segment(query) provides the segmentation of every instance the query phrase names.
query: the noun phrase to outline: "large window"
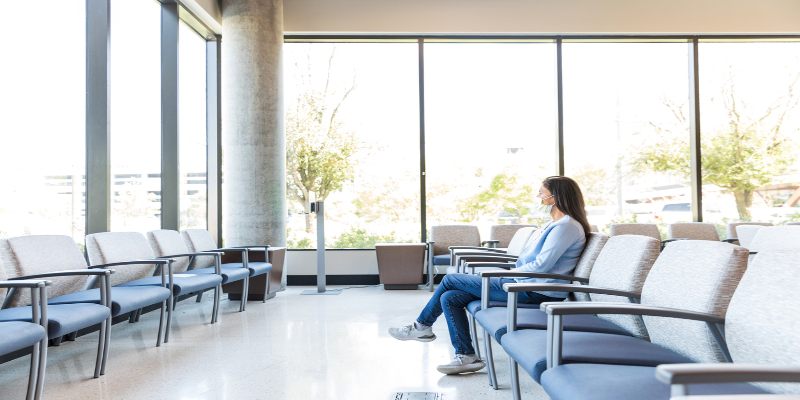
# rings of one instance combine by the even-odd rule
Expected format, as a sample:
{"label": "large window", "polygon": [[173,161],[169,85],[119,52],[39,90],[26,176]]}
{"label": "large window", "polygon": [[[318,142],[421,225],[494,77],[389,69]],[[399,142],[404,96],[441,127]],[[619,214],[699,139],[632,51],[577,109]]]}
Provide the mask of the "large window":
{"label": "large window", "polygon": [[539,223],[543,215],[536,213],[536,194],[542,179],[557,172],[556,159],[557,110],[556,79],[556,48],[554,43],[425,43],[425,120],[426,126],[427,226],[457,223],[477,224],[487,236],[489,225],[508,223]]}
{"label": "large window", "polygon": [[180,201],[180,229],[207,228],[207,175],[206,152],[207,148],[206,115],[206,40],[185,23],[181,21],[179,31],[179,152]]}
{"label": "large window", "polygon": [[85,0],[44,0],[36,2],[3,2],[4,29],[10,36],[4,41],[3,60],[0,64],[0,174],[0,237],[34,234],[59,234],[70,235],[82,243],[85,226],[85,57]]}
{"label": "large window", "polygon": [[316,246],[314,216],[308,213],[308,204],[314,200],[325,200],[326,246],[334,248],[370,248],[377,242],[420,241],[418,70],[416,43],[290,43],[285,45],[285,96],[287,152],[287,178],[289,202],[288,243],[293,248],[310,248]]}
{"label": "large window", "polygon": [[599,225],[602,231],[608,224],[625,222],[664,223],[691,220],[689,172],[689,85],[688,64],[689,44],[685,43],[563,43],[565,174],[575,179],[583,189],[590,223]]}
{"label": "large window", "polygon": [[160,228],[161,203],[160,198],[161,148],[160,101],[160,3],[154,0],[131,1],[127,0],[112,0],[110,6],[111,13],[110,68],[110,105],[111,191],[111,229],[117,231],[146,231]]}
{"label": "large window", "polygon": [[702,142],[703,220],[723,224],[732,221],[766,221],[775,223],[800,220],[800,158],[798,154],[800,137],[800,42],[702,42],[700,46],[700,78]]}

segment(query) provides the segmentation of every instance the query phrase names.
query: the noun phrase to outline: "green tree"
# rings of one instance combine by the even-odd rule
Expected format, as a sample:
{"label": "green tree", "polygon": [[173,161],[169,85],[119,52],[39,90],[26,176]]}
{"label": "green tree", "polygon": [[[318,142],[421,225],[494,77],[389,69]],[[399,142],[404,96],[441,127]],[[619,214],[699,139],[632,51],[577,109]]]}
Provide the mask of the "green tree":
{"label": "green tree", "polygon": [[321,85],[315,84],[310,67],[304,70],[298,65],[293,69],[301,74],[299,81],[302,86],[294,108],[288,110],[286,120],[287,160],[287,192],[289,199],[298,203],[305,211],[305,232],[311,233],[310,203],[313,195],[317,201],[323,201],[332,193],[341,189],[345,181],[353,177],[353,165],[352,156],[356,149],[355,135],[344,129],[339,117],[339,112],[355,88],[355,76],[350,83],[343,87],[331,79],[335,56],[335,47],[328,57],[327,75]]}
{"label": "green tree", "polygon": [[493,177],[487,188],[464,201],[460,208],[461,219],[465,222],[475,221],[481,215],[496,215],[501,213],[518,218],[529,214],[534,200],[534,189],[529,185],[519,185],[517,176],[502,173]]}
{"label": "green tree", "polygon": [[373,248],[375,244],[385,242],[390,243],[397,242],[394,233],[387,235],[375,235],[368,233],[365,229],[354,227],[349,231],[344,233],[337,238],[334,243],[333,248]]}
{"label": "green tree", "polygon": [[[795,78],[785,94],[759,114],[747,113],[741,99],[737,98],[732,81],[723,92],[723,103],[727,111],[728,125],[721,131],[704,132],[701,145],[702,171],[703,183],[714,184],[731,192],[734,196],[740,220],[749,220],[753,197],[756,189],[770,182],[774,176],[782,174],[788,169],[795,155],[794,147],[784,131],[784,120],[788,113],[796,108],[798,99],[794,92],[799,79]],[[667,134],[661,141],[640,152],[635,162],[638,171],[676,172],[689,176],[689,150],[686,144],[666,129],[656,127],[657,131]],[[667,104],[683,126],[687,126],[685,114],[675,106]]]}

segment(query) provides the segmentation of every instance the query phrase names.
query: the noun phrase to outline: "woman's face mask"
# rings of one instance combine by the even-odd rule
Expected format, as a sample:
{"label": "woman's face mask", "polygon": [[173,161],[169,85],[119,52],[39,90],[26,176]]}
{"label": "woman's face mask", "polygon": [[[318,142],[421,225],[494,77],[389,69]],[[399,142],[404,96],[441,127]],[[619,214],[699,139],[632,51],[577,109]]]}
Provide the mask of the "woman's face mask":
{"label": "woman's face mask", "polygon": [[548,200],[554,196],[552,194],[548,195],[541,192],[536,196],[541,199],[541,203],[538,208],[540,212],[544,213],[548,215],[550,214],[554,205],[554,203],[550,204],[546,204]]}

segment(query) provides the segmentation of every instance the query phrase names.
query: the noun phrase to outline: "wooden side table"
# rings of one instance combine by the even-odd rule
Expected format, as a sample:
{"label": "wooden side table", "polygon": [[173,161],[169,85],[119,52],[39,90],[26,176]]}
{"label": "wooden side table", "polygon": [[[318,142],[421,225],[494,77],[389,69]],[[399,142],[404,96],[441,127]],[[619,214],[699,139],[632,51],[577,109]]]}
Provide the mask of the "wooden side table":
{"label": "wooden side table", "polygon": [[399,289],[417,289],[422,282],[427,243],[382,243],[375,246],[380,280],[386,290]]}
{"label": "wooden side table", "polygon": [[[286,247],[270,247],[268,253],[268,260],[272,265],[272,269],[270,275],[270,284],[269,293],[266,294],[266,300],[275,297],[277,292],[280,291],[286,252]],[[265,300],[265,295],[266,275],[261,275],[250,278],[248,300],[250,301],[257,300],[261,301]],[[242,296],[243,286],[243,281],[238,281],[223,285],[223,292],[227,293],[230,300],[240,300]],[[235,263],[242,262],[240,252],[228,252],[222,256],[222,263]],[[265,257],[263,249],[260,251],[256,249],[249,249],[249,261],[265,261]]]}

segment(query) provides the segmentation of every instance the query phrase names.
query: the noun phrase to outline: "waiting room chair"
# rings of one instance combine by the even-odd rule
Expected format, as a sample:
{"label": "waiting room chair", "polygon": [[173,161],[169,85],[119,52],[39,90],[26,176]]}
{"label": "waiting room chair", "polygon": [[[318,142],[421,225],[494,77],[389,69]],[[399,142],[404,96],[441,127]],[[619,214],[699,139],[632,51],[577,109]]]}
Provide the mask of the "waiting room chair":
{"label": "waiting room chair", "polygon": [[480,235],[477,226],[471,225],[438,225],[431,227],[431,236],[430,241],[433,242],[433,262],[434,266],[443,265],[451,265],[451,259],[450,248],[453,246],[462,246],[481,247]]}
{"label": "waiting room chair", "polygon": [[684,223],[675,223],[667,225],[667,242],[678,240],[696,240],[721,241],[715,225],[711,223],[695,222],[686,222]]}
{"label": "waiting room chair", "polygon": [[[71,238],[66,236],[37,235],[17,237],[0,241],[0,265],[4,270],[8,280],[29,279],[46,279],[52,282],[47,291],[47,325],[47,337],[54,345],[59,345],[64,337],[74,338],[79,330],[99,326],[98,345],[94,374],[95,379],[104,374],[110,338],[111,313],[108,289],[112,270],[87,270],[85,258]],[[5,296],[0,313],[0,321],[30,321],[33,299],[27,293],[10,290]],[[97,295],[96,301],[86,302],[64,300],[64,296],[68,296],[83,292]],[[100,288],[95,291],[84,291],[88,277],[99,277]]]}
{"label": "waiting room chair", "polygon": [[[645,278],[659,254],[660,248],[660,240],[640,235],[621,235],[609,237],[597,255],[589,272],[588,279],[584,277],[566,276],[557,277],[551,274],[520,273],[515,275],[519,277],[536,277],[566,280],[578,284],[554,284],[559,288],[548,291],[557,291],[573,293],[588,293],[591,301],[629,302],[638,301]],[[508,307],[492,307],[484,300],[486,308],[482,307],[474,316],[484,330],[484,347],[489,367],[490,378],[495,374],[492,359],[491,338],[501,342],[507,331],[508,324],[513,322],[516,330],[525,329],[547,330],[547,315],[538,308],[520,308],[518,304]],[[564,320],[564,329],[570,331],[597,332],[644,337],[648,336],[640,317],[620,317],[611,315],[598,317],[590,316],[571,317],[568,321]],[[488,277],[484,277],[483,288],[488,291]],[[491,385],[497,388],[496,377]]]}
{"label": "waiting room chair", "polygon": [[[239,268],[244,268],[249,271],[249,277],[244,282],[242,297],[243,311],[249,294],[249,278],[257,276],[265,275],[265,295],[262,302],[265,302],[270,288],[270,276],[272,269],[272,264],[266,261],[253,261],[248,258],[251,252],[264,252],[264,260],[268,260],[269,245],[265,244],[234,246],[230,246],[223,248],[217,248],[215,241],[209,232],[203,229],[188,229],[182,231],[182,235],[189,248],[194,252],[211,251],[238,252],[240,256],[240,262],[226,262],[221,264],[222,271],[230,271]],[[195,268],[207,268],[210,260],[199,258],[195,260]]]}
{"label": "waiting room chair", "polygon": [[172,289],[173,299],[167,301],[167,310],[168,314],[164,338],[164,342],[168,342],[171,325],[171,318],[175,298],[214,289],[215,293],[211,319],[211,323],[215,323],[218,318],[219,301],[222,278],[220,274],[207,274],[173,273],[170,260],[157,260],[153,251],[144,235],[136,232],[104,232],[92,234],[86,237],[87,252],[90,263],[94,265],[124,263],[130,265],[125,274],[111,281],[113,287],[162,286],[166,276],[169,285]]}
{"label": "waiting room chair", "polygon": [[[573,276],[576,281],[586,282],[597,257],[608,239],[607,235],[596,233],[591,233],[573,272]],[[481,347],[478,342],[477,324],[475,316],[480,310],[499,307],[507,307],[505,302],[490,301],[483,305],[482,299],[470,302],[466,307],[473,343],[477,356],[481,358]],[[514,262],[480,261],[470,261],[465,264],[465,269],[473,271],[477,268],[504,269],[510,269],[514,267]],[[482,278],[482,292],[487,292],[489,285],[489,281],[491,277],[497,278],[522,274],[529,277],[534,277],[542,274],[520,273],[505,271],[479,271]],[[492,363],[489,377],[491,385],[496,389],[497,385]],[[490,344],[484,335],[484,353],[488,356],[488,362],[493,363],[493,359],[485,347]],[[539,308],[535,305],[519,304],[520,308]],[[494,329],[490,336],[495,336]],[[483,330],[485,336],[487,329]]]}
{"label": "waiting room chair", "polygon": [[[19,290],[30,289],[31,307],[26,308],[29,312],[29,321],[12,321],[0,322],[0,356],[5,355],[31,347],[31,358],[26,396],[26,400],[41,399],[45,377],[47,350],[47,318],[46,287],[50,282],[39,280],[0,280],[0,288]],[[0,267],[0,275],[4,275],[4,271]]]}
{"label": "waiting room chair", "polygon": [[[674,347],[691,359],[691,364],[637,365],[621,365],[576,363],[558,366],[545,372],[542,377],[543,386],[553,400],[616,400],[639,399],[666,400],[691,395],[715,396],[698,398],[728,399],[715,395],[728,394],[800,394],[800,341],[796,340],[800,317],[797,294],[800,289],[800,252],[768,251],[758,255],[738,283],[728,282],[722,291],[729,292],[735,288],[726,311],[723,302],[715,306],[724,313],[705,313],[682,307],[693,303],[673,304],[671,309],[640,306],[630,307],[638,314],[647,313],[646,321],[656,321],[662,325],[658,332],[670,334]],[[709,340],[707,327],[724,325],[724,336]],[[738,396],[731,399],[757,398],[767,400],[773,396]],[[688,325],[687,318],[697,321],[691,330],[683,330]],[[724,363],[706,363],[715,359]]]}
{"label": "waiting room chair", "polygon": [[447,268],[447,273],[475,273],[475,267],[468,270],[464,267],[464,263],[481,261],[484,262],[500,262],[515,261],[521,253],[526,247],[536,228],[537,227],[525,227],[517,230],[514,236],[506,248],[485,248],[465,247],[451,248],[451,257],[453,265]]}
{"label": "waiting room chair", "polygon": [[740,246],[749,249],[753,240],[760,229],[764,227],[763,225],[750,225],[742,224],[735,227],[736,233],[736,240]]}
{"label": "waiting room chair", "polygon": [[[697,362],[723,362],[729,360],[723,337],[723,322],[730,298],[747,266],[747,251],[741,247],[719,242],[687,240],[673,243],[664,249],[647,275],[639,304],[585,302],[573,303],[543,303],[541,307],[547,314],[549,320],[547,333],[531,330],[511,331],[511,326],[502,341],[503,348],[538,382],[546,376],[557,376],[562,373],[579,374],[585,364],[622,365],[653,367],[662,364]],[[642,316],[650,340],[620,335],[567,331],[562,331],[563,318],[568,315],[607,315],[612,314]],[[553,398],[603,398],[628,399],[633,397],[608,397],[590,382],[581,388],[564,388],[563,377],[543,384]],[[594,366],[592,380],[605,383],[611,379],[613,368],[599,369]],[[517,290],[547,287],[543,285],[507,285],[510,292]],[[591,388],[594,397],[577,396],[576,392]],[[515,391],[515,398],[519,398],[519,392]],[[516,366],[511,372],[516,376]],[[639,392],[635,398],[643,398]]]}
{"label": "waiting room chair", "polygon": [[610,224],[609,236],[628,235],[639,235],[651,237],[657,240],[661,241],[661,235],[657,225],[656,224],[636,223],[627,223],[623,224]]}
{"label": "waiting room chair", "polygon": [[748,248],[753,255],[765,251],[793,251],[800,250],[800,226],[782,225],[784,226],[767,226],[757,230]]}
{"label": "waiting room chair", "polygon": [[773,224],[769,222],[757,222],[731,222],[727,224],[727,239],[732,243],[741,245],[741,242],[739,240],[738,227],[743,225],[754,226],[772,226]]}
{"label": "waiting room chair", "polygon": [[[177,260],[173,265],[173,273],[205,274],[221,274],[223,285],[231,282],[242,281],[246,288],[249,278],[249,270],[244,266],[229,267],[221,263],[222,252],[206,251],[192,251],[178,231],[166,230],[148,231],[147,236],[153,250],[157,257]],[[239,308],[240,312],[245,310],[244,301],[242,301]]]}
{"label": "waiting room chair", "polygon": [[504,225],[492,225],[490,229],[490,240],[497,240],[497,248],[505,248],[509,247],[511,241],[519,229],[526,228],[535,227],[534,225],[524,224],[506,224]]}

